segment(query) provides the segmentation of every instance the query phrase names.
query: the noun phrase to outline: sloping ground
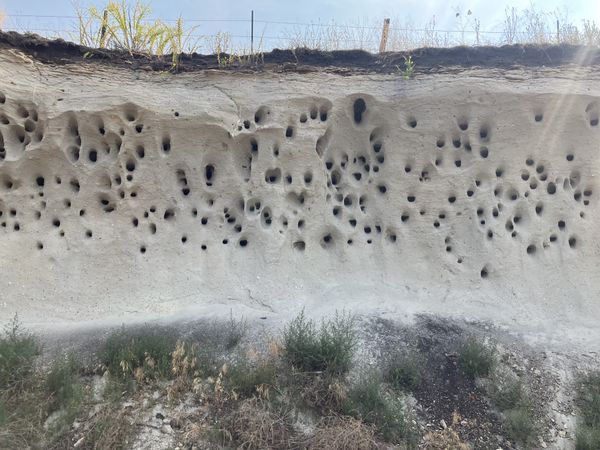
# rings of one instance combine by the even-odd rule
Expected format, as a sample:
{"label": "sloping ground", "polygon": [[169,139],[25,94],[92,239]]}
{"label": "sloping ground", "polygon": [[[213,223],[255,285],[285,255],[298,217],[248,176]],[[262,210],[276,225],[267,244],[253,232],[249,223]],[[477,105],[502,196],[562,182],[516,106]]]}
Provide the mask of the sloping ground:
{"label": "sloping ground", "polygon": [[585,61],[585,68],[570,64],[549,69],[454,67],[405,81],[399,73],[366,73],[344,76],[314,67],[311,73],[260,71],[194,71],[177,75],[135,70],[71,54],[66,65],[33,58],[29,47],[11,48],[6,34],[0,56],[0,128],[3,146],[0,165],[0,261],[3,320],[17,312],[24,322],[44,327],[94,321],[138,321],[156,317],[185,318],[242,308],[245,314],[290,316],[304,307],[312,314],[342,309],[402,318],[421,311],[490,322],[556,345],[597,348],[600,286],[597,276],[600,250],[595,234],[598,212],[599,76],[589,51],[572,51],[569,62]]}

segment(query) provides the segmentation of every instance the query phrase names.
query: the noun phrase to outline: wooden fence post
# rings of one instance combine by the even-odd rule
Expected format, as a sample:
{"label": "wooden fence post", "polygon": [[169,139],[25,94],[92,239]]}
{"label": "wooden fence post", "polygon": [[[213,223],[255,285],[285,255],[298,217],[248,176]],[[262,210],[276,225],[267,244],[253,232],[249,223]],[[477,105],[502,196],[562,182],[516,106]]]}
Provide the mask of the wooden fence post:
{"label": "wooden fence post", "polygon": [[381,38],[379,49],[379,53],[381,53],[385,52],[387,44],[389,30],[390,20],[389,18],[384,19],[384,20]]}
{"label": "wooden fence post", "polygon": [[99,48],[104,48],[105,44],[108,20],[108,11],[104,10],[101,29],[100,34]]}

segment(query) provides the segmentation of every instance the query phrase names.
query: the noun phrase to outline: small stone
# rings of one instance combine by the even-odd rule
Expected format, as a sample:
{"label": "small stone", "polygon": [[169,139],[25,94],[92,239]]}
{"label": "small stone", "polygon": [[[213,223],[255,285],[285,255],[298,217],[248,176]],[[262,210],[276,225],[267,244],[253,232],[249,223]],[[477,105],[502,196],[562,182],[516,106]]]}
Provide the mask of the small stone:
{"label": "small stone", "polygon": [[164,425],[160,428],[160,432],[164,434],[171,434],[173,433],[173,429],[168,425]]}
{"label": "small stone", "polygon": [[441,419],[440,422],[440,426],[444,429],[448,428],[447,427],[447,425],[444,419]]}

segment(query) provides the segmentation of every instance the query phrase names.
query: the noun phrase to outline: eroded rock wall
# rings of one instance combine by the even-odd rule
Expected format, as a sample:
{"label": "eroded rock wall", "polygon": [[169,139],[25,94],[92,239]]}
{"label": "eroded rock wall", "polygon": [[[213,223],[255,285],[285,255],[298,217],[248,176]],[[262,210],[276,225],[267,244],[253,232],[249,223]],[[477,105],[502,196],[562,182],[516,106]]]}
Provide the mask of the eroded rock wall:
{"label": "eroded rock wall", "polygon": [[555,319],[587,329],[598,319],[598,182],[600,142],[600,100],[585,76],[572,83],[556,78],[557,72],[514,81],[490,72],[426,76],[408,81],[389,75],[344,77],[318,73],[302,75],[208,73],[183,75],[139,74],[121,69],[94,70],[26,64],[4,54],[0,102],[1,159],[0,164],[0,261],[6,317],[17,311],[31,321],[125,320],[201,309],[243,307],[262,312],[291,312],[302,308],[369,308],[392,314],[432,311],[550,330]]}

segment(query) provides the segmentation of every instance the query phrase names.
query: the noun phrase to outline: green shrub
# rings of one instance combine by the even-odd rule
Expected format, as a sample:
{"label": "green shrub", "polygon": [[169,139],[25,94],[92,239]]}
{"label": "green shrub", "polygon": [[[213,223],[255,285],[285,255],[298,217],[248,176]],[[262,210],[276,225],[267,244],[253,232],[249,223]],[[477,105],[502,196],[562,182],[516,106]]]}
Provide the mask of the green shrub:
{"label": "green shrub", "polygon": [[343,412],[375,426],[382,438],[389,442],[406,445],[410,449],[417,447],[418,435],[413,422],[413,416],[407,409],[402,400],[392,396],[385,392],[378,374],[367,374],[348,393],[347,398],[342,407]]}
{"label": "green shrub", "polygon": [[385,376],[386,381],[391,384],[394,388],[402,390],[405,389],[412,390],[418,387],[423,382],[423,363],[420,357],[416,353],[412,352],[411,353],[401,354],[397,354],[393,357]]}
{"label": "green shrub", "polygon": [[576,384],[576,392],[575,401],[579,411],[578,422],[576,436],[576,450],[581,450],[596,449],[600,448],[600,372],[596,371],[589,374],[580,376]]}
{"label": "green shrub", "polygon": [[111,334],[102,345],[99,354],[101,361],[107,368],[112,376],[125,380],[134,376],[142,376],[146,378],[165,378],[171,375],[171,359],[177,340],[177,336],[172,330],[159,327],[144,326],[142,329],[128,330],[124,328]]}
{"label": "green shrub", "polygon": [[459,350],[459,354],[458,358],[459,364],[463,372],[469,377],[473,379],[480,377],[486,377],[491,373],[496,364],[496,354],[494,349],[487,346],[472,337],[463,343]]}
{"label": "green shrub", "polygon": [[357,342],[354,324],[354,320],[351,316],[343,314],[337,314],[333,320],[323,320],[319,328],[312,320],[306,319],[302,311],[285,329],[283,335],[283,347],[284,356],[290,364],[300,370],[307,372],[326,372],[333,375],[341,375],[347,373],[351,366],[354,350]]}
{"label": "green shrub", "polygon": [[35,360],[41,353],[41,347],[36,337],[28,332],[22,330],[16,314],[14,318],[6,328],[0,340],[0,390],[26,381],[33,371]]}
{"label": "green shrub", "polygon": [[495,375],[490,381],[490,383],[487,388],[487,394],[494,405],[501,411],[513,409],[521,406],[525,406],[527,400],[523,382],[519,379],[513,376],[505,375]]}
{"label": "green shrub", "polygon": [[504,412],[504,425],[506,429],[508,437],[525,448],[529,448],[535,440],[537,433],[536,427],[530,410],[525,407],[509,410]]}

